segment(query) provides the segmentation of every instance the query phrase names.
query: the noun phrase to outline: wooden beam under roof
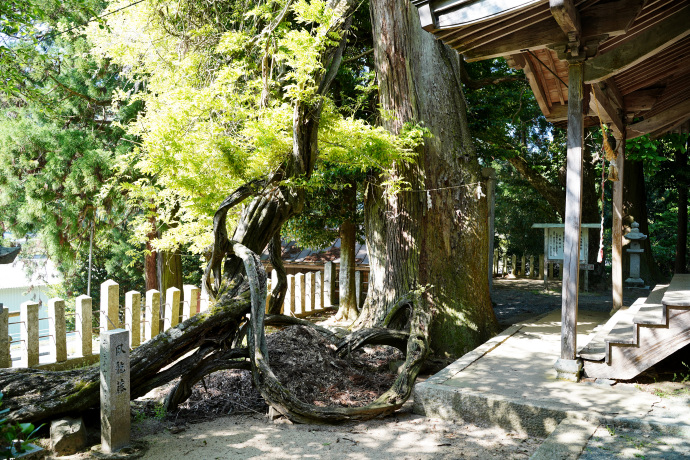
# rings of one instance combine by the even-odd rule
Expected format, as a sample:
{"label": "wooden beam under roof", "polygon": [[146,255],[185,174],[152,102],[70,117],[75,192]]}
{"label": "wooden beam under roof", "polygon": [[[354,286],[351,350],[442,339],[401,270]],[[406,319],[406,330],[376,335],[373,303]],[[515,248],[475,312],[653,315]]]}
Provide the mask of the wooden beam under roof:
{"label": "wooden beam under roof", "polygon": [[[560,44],[568,44],[569,40],[553,16],[540,21],[536,21],[532,24],[519,30],[511,30],[509,34],[504,32],[490,41],[477,41],[469,49],[465,49],[460,45],[453,48],[463,48],[462,53],[469,62],[513,54],[528,49],[532,50]],[[592,39],[599,40],[624,33],[637,12],[637,8],[629,9],[624,6],[632,3],[637,5],[640,0],[621,0],[601,5],[596,5],[580,12],[581,20],[581,43],[587,43]]]}
{"label": "wooden beam under roof", "polygon": [[626,130],[628,140],[661,130],[666,127],[672,126],[679,122],[690,118],[690,106],[686,100],[642,121],[629,125]]}
{"label": "wooden beam under roof", "polygon": [[615,88],[615,84],[611,79],[605,83],[603,82],[592,84],[591,88],[593,96],[590,100],[590,106],[593,112],[605,123],[610,123],[617,138],[619,138],[625,131],[624,121],[622,117],[623,110],[622,106],[623,102],[622,98]]}
{"label": "wooden beam under roof", "polygon": [[523,70],[537,102],[543,114],[548,117],[551,112],[551,108],[548,102],[547,97],[539,79],[535,72],[532,62],[527,54],[519,54],[511,56],[516,68]]}
{"label": "wooden beam under roof", "polygon": [[639,34],[634,38],[607,53],[597,56],[585,62],[585,82],[590,83],[598,82],[612,77],[617,74],[626,70],[647,59],[668,47],[690,35],[690,20],[688,20],[688,9],[687,6],[670,17]]}
{"label": "wooden beam under roof", "polygon": [[575,6],[573,0],[550,0],[549,2],[550,10],[554,18],[563,31],[569,38],[578,39],[581,33],[579,12]]}

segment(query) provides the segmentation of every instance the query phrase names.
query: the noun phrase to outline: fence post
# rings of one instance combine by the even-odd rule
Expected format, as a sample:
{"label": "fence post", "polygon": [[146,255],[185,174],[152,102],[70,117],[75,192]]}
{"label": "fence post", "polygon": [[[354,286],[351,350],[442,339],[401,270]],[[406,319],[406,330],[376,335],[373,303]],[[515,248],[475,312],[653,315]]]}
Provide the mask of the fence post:
{"label": "fence post", "polygon": [[283,314],[288,315],[294,315],[295,295],[295,282],[294,275],[287,275],[287,284],[286,295],[285,300],[283,306]]}
{"label": "fence post", "polygon": [[75,328],[77,333],[80,337],[76,344],[77,350],[77,354],[85,357],[93,355],[92,344],[92,298],[86,295],[81,295],[76,298],[75,313]]}
{"label": "fence post", "polygon": [[545,258],[544,254],[540,254],[539,257],[539,277],[542,278],[546,279],[544,275],[545,275],[545,268],[546,270],[545,263]]}
{"label": "fence post", "polygon": [[323,291],[322,272],[318,270],[315,274],[315,310],[323,310]]}
{"label": "fence post", "polygon": [[335,266],[331,261],[327,261],[324,265],[324,308],[328,308],[334,306],[335,294]]}
{"label": "fence post", "polygon": [[129,444],[130,440],[130,389],[129,332],[123,329],[116,329],[100,333],[100,384],[101,448],[103,452],[108,453],[114,452]]}
{"label": "fence post", "polygon": [[357,308],[359,309],[363,306],[362,289],[363,286],[362,281],[362,275],[361,271],[355,270],[355,297]]}
{"label": "fence post", "polygon": [[295,277],[295,308],[294,310],[295,316],[302,315],[305,311],[305,290],[304,273],[298,273]]}
{"label": "fence post", "polygon": [[148,327],[145,327],[145,338],[147,341],[159,334],[160,324],[160,292],[156,290],[150,290],[146,292],[146,303],[145,307],[146,319],[149,323]]}
{"label": "fence post", "polygon": [[39,306],[37,302],[25,301],[20,306],[20,320],[22,324],[20,328],[20,339],[23,343],[21,349],[21,367],[31,367],[39,364],[39,339],[38,322]]}
{"label": "fence post", "polygon": [[197,314],[199,302],[198,304],[200,289],[193,285],[184,285],[183,288],[184,299],[186,303],[187,312],[183,312],[183,320],[188,319]]}
{"label": "fence post", "polygon": [[179,324],[180,312],[180,295],[181,293],[179,289],[175,287],[171,287],[166,290],[164,321],[164,331]]}
{"label": "fence post", "polygon": [[305,274],[306,289],[305,287],[306,294],[305,311],[311,313],[315,311],[315,295],[314,272],[309,272]]}
{"label": "fence post", "polygon": [[141,342],[141,327],[140,323],[141,315],[141,294],[136,291],[128,291],[125,296],[125,329],[130,330],[130,348],[138,347]]}
{"label": "fence post", "polygon": [[535,277],[534,262],[534,256],[532,255],[530,255],[529,260],[529,276],[530,278],[534,278]]}
{"label": "fence post", "polygon": [[48,307],[49,352],[50,361],[63,362],[67,360],[66,335],[65,312],[65,304],[64,300],[57,298],[49,299]]}
{"label": "fence post", "polygon": [[101,284],[100,315],[100,327],[102,331],[120,328],[119,313],[119,286],[114,280],[108,280]]}
{"label": "fence post", "polygon": [[10,340],[8,326],[9,328],[9,309],[0,303],[0,368],[11,368],[10,345]]}

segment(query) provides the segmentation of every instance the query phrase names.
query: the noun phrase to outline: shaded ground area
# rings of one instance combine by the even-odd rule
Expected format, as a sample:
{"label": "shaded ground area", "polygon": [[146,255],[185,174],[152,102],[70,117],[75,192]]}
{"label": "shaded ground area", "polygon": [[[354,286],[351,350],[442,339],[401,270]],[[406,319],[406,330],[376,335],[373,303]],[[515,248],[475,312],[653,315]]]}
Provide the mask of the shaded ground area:
{"label": "shaded ground area", "polygon": [[[306,456],[319,459],[349,459],[528,458],[544,440],[468,420],[445,421],[411,414],[411,403],[393,417],[362,423],[337,426],[317,425],[293,425],[283,418],[271,422],[266,415],[268,408],[253,386],[248,371],[221,371],[208,376],[196,385],[191,398],[175,412],[166,414],[161,403],[166,393],[166,387],[132,403],[133,438],[148,443],[149,449],[143,458],[172,460],[178,458],[302,458]],[[388,388],[394,376],[390,370],[403,355],[389,347],[368,347],[351,358],[341,360],[335,356],[333,346],[309,329],[292,327],[267,336],[273,371],[300,399],[322,405],[364,405]],[[536,280],[496,280],[493,298],[496,315],[503,327],[561,308],[560,282],[551,283],[551,291],[543,291],[543,282]],[[671,363],[665,368],[655,367],[630,384],[637,385],[649,392],[665,392],[669,394],[668,404],[675,404],[675,396],[688,391],[687,382],[678,383],[685,374],[678,374],[678,363]],[[627,442],[628,438],[607,438],[601,430],[590,442],[590,452],[600,456],[583,458],[615,458],[611,451],[622,452],[622,448],[613,442]],[[580,309],[607,311],[611,309],[610,293],[580,293]],[[89,424],[92,442],[98,442],[98,418],[93,417]],[[658,446],[671,441],[655,437],[661,442],[648,444],[663,453],[674,452]],[[645,292],[626,292],[625,303],[629,304]],[[637,439],[637,445],[647,442],[644,432],[625,435]],[[87,453],[73,458],[90,458]]]}
{"label": "shaded ground area", "polygon": [[[549,281],[549,290],[545,290],[543,280],[521,278],[515,279],[506,279],[496,278],[493,283],[494,289],[492,295],[492,300],[494,304],[494,310],[502,330],[511,325],[548,312],[557,309],[561,310],[561,293],[562,285],[560,281]],[[579,309],[595,311],[610,311],[612,307],[612,301],[611,290],[603,291],[579,292]],[[646,297],[649,291],[641,289],[624,289],[624,305],[630,305],[639,297]]]}

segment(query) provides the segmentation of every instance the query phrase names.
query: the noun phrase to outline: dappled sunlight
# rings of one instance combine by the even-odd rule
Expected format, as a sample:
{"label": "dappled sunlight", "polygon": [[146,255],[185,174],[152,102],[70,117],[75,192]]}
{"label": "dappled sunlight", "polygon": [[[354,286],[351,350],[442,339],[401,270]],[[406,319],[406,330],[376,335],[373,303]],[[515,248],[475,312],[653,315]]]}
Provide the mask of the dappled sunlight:
{"label": "dappled sunlight", "polygon": [[[419,403],[427,413],[444,417],[470,414],[520,432],[548,433],[555,428],[568,410],[576,412],[593,411],[603,415],[612,416],[624,415],[642,418],[659,401],[659,397],[628,387],[597,385],[590,383],[578,383],[557,379],[554,364],[560,356],[560,310],[555,310],[536,322],[528,322],[501,344],[478,356],[461,370],[450,374],[444,379],[431,378],[428,391],[424,384],[418,385],[417,392],[422,394]],[[602,312],[581,311],[579,316],[577,341],[580,346],[585,345],[594,329],[608,319],[608,315]],[[428,400],[424,395],[429,391]]]}
{"label": "dappled sunlight", "polygon": [[478,458],[500,455],[510,458],[524,458],[540,443],[542,439],[529,439],[517,433],[490,427],[483,427],[466,423],[427,418],[406,413],[402,413],[385,419],[343,426],[274,424],[259,416],[238,416],[221,418],[191,426],[188,431],[175,435],[165,432],[146,438],[151,447],[144,458],[151,459],[172,460],[180,458],[225,458],[244,459],[248,458],[315,459],[394,459],[405,458],[412,454],[417,459],[457,458],[463,456]]}

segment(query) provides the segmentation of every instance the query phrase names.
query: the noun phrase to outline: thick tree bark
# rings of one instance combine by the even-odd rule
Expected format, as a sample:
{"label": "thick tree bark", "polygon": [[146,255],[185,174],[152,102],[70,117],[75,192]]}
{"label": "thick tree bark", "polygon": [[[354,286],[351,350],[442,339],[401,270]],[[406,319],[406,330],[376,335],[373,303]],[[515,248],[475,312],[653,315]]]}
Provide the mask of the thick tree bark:
{"label": "thick tree bark", "polygon": [[[358,3],[353,0],[332,0],[328,6],[334,10],[329,37],[340,36],[342,40],[329,42],[321,52],[320,60],[325,70],[315,70],[313,77],[318,89],[312,99],[295,103],[293,126],[293,150],[284,167],[272,177],[251,182],[239,188],[221,204],[214,218],[214,244],[210,261],[204,276],[204,283],[216,301],[209,313],[192,317],[142,345],[131,353],[130,395],[134,399],[178,377],[182,380],[168,397],[168,404],[174,406],[186,398],[193,383],[207,373],[217,369],[247,366],[243,357],[251,355],[250,363],[257,385],[266,399],[298,421],[308,419],[309,410],[320,414],[326,420],[340,420],[362,416],[361,410],[329,411],[298,403],[282,387],[272,380],[263,338],[263,323],[266,293],[264,272],[258,278],[256,273],[257,257],[278,232],[283,223],[303,206],[303,192],[278,184],[284,178],[310,177],[318,151],[317,136],[322,105],[321,95],[325,94],[339,66],[352,15]],[[92,367],[76,371],[55,372],[26,369],[0,370],[0,386],[5,394],[4,403],[14,411],[9,416],[15,420],[39,421],[98,406],[99,384],[98,369]],[[381,401],[368,413],[374,416],[396,409],[409,397],[414,379],[428,351],[425,332],[428,328],[423,312],[417,315],[418,321],[414,326],[408,342],[408,369],[386,401]],[[229,241],[226,220],[228,210],[254,195],[244,211],[233,235],[235,242]],[[232,347],[247,320],[247,313],[251,313],[250,350]],[[253,261],[254,269],[250,271],[249,259]]]}
{"label": "thick tree bark", "polygon": [[147,234],[146,251],[144,264],[145,270],[145,277],[146,291],[151,290],[159,290],[157,268],[157,253],[151,242],[159,236],[156,227],[156,221],[155,216],[152,215],[149,219],[150,230]]}
{"label": "thick tree bark", "polygon": [[352,221],[348,216],[353,216],[356,210],[356,183],[353,182],[343,190],[342,196],[345,219],[342,223],[340,229],[341,246],[340,251],[339,284],[339,308],[335,318],[338,320],[344,320],[353,321],[357,318],[358,312],[358,306],[356,301],[355,282],[355,271],[356,227]]}
{"label": "thick tree bark", "polygon": [[422,300],[426,309],[434,315],[430,332],[432,349],[436,354],[458,356],[470,350],[491,336],[496,331],[496,321],[490,302],[486,273],[488,269],[487,202],[480,189],[481,173],[468,130],[464,98],[462,93],[459,55],[421,29],[416,11],[409,2],[393,0],[371,0],[371,6],[375,51],[381,106],[391,116],[383,122],[391,132],[399,132],[407,122],[422,124],[432,132],[422,146],[414,163],[397,166],[390,178],[407,181],[411,188],[389,196],[383,193],[378,180],[373,180],[366,193],[365,206],[366,231],[370,261],[370,280],[367,301],[356,325],[373,326],[382,322],[394,300],[410,290],[423,291]]}
{"label": "thick tree bark", "polygon": [[675,172],[674,176],[676,180],[678,196],[677,242],[676,245],[676,253],[674,265],[674,273],[687,273],[687,249],[688,241],[687,237],[688,221],[688,184],[690,176],[687,171],[688,165],[688,152],[677,151],[676,155],[674,168]]}

